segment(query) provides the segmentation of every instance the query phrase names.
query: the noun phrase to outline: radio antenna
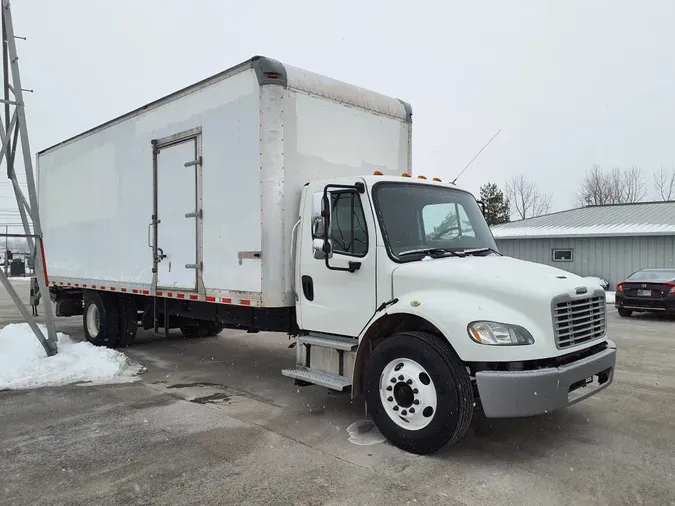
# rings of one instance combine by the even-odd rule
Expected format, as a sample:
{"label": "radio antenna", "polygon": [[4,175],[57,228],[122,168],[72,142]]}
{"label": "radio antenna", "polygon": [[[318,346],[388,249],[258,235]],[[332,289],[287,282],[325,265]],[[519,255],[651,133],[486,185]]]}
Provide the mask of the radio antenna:
{"label": "radio antenna", "polygon": [[497,136],[501,131],[501,129],[499,129],[493,136],[478,152],[468,163],[457,176],[452,182],[454,185],[458,179],[482,152]]}

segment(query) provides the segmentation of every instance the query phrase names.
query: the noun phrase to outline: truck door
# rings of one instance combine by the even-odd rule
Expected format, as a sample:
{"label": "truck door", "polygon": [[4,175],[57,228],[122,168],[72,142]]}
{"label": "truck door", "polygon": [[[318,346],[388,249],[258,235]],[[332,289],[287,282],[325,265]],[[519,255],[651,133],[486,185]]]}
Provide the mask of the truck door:
{"label": "truck door", "polygon": [[154,142],[155,183],[154,188],[154,253],[153,264],[156,274],[156,288],[173,288],[190,291],[196,290],[200,264],[198,241],[201,218],[201,207],[198,192],[201,173],[201,166],[199,134],[194,131]]}
{"label": "truck door", "polygon": [[376,302],[376,245],[375,234],[376,226],[368,193],[359,191],[365,189],[362,180],[354,180],[355,187],[349,188],[350,183],[327,187],[330,206],[330,222],[329,237],[332,247],[327,266],[325,257],[320,250],[322,240],[315,237],[323,234],[320,225],[324,187],[312,186],[307,190],[313,194],[305,199],[303,226],[297,241],[300,256],[298,274],[296,281],[298,297],[298,324],[305,330],[353,337],[358,335],[374,313]]}

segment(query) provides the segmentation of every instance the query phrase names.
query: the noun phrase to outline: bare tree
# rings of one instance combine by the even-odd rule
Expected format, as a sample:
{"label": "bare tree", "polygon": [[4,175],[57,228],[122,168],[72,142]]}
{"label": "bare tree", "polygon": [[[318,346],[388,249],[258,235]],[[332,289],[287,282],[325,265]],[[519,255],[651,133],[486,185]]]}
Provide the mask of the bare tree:
{"label": "bare tree", "polygon": [[632,167],[628,169],[615,168],[609,171],[605,171],[598,165],[594,165],[585,175],[575,198],[577,204],[581,207],[588,205],[600,205],[641,202],[647,194],[646,181],[642,170],[638,167]]}
{"label": "bare tree", "polygon": [[664,201],[669,201],[675,199],[675,167],[669,169],[665,166],[661,166],[660,170],[654,173],[654,187],[659,198]]}
{"label": "bare tree", "polygon": [[523,173],[512,177],[505,185],[505,193],[511,205],[511,209],[515,211],[517,215],[520,219],[524,219],[539,216],[545,214],[550,210],[551,204],[551,196],[540,192],[534,182],[529,180]]}

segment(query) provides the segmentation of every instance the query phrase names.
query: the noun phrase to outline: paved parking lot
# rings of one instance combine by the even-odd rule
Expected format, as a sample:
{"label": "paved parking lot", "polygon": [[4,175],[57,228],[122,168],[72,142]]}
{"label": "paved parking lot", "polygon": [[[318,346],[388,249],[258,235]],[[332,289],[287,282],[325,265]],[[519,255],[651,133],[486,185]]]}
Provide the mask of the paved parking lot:
{"label": "paved parking lot", "polygon": [[[601,394],[559,413],[523,420],[502,420],[476,424],[462,442],[430,457],[410,456],[385,443],[361,446],[350,443],[346,427],[363,418],[363,405],[351,403],[348,395],[331,394],[319,387],[296,388],[279,370],[293,362],[294,353],[286,336],[225,331],[220,337],[186,341],[178,336],[168,341],[140,331],[135,346],[125,352],[149,368],[138,383],[107,386],[75,386],[0,393],[0,505],[211,504],[386,505],[399,504],[502,505],[545,504],[675,504],[675,321],[651,318],[621,319],[611,310],[609,329],[620,350],[615,383]],[[4,290],[0,294],[0,326],[21,320]],[[58,330],[82,338],[80,317],[58,320]],[[26,293],[28,284],[16,283]]]}

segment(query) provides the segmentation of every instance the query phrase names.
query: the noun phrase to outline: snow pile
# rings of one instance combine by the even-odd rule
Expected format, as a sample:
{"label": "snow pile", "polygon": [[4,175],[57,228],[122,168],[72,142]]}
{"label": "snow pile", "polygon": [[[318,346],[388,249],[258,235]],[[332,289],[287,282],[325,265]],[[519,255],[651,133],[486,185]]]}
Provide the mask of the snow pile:
{"label": "snow pile", "polygon": [[[133,362],[120,352],[108,348],[96,347],[87,342],[76,342],[66,335],[58,333],[58,354],[52,357],[47,357],[44,350],[28,324],[10,324],[0,330],[0,389],[22,389],[78,383],[99,384],[132,382],[144,369],[142,365]],[[46,327],[40,325],[43,335],[47,335]]]}
{"label": "snow pile", "polygon": [[609,284],[605,279],[594,276],[589,276],[584,278],[586,281],[600,285],[602,288],[606,290],[609,286]]}
{"label": "snow pile", "polygon": [[615,302],[615,292],[611,291],[607,291],[605,292],[606,296],[606,300],[607,304],[614,304]]}

